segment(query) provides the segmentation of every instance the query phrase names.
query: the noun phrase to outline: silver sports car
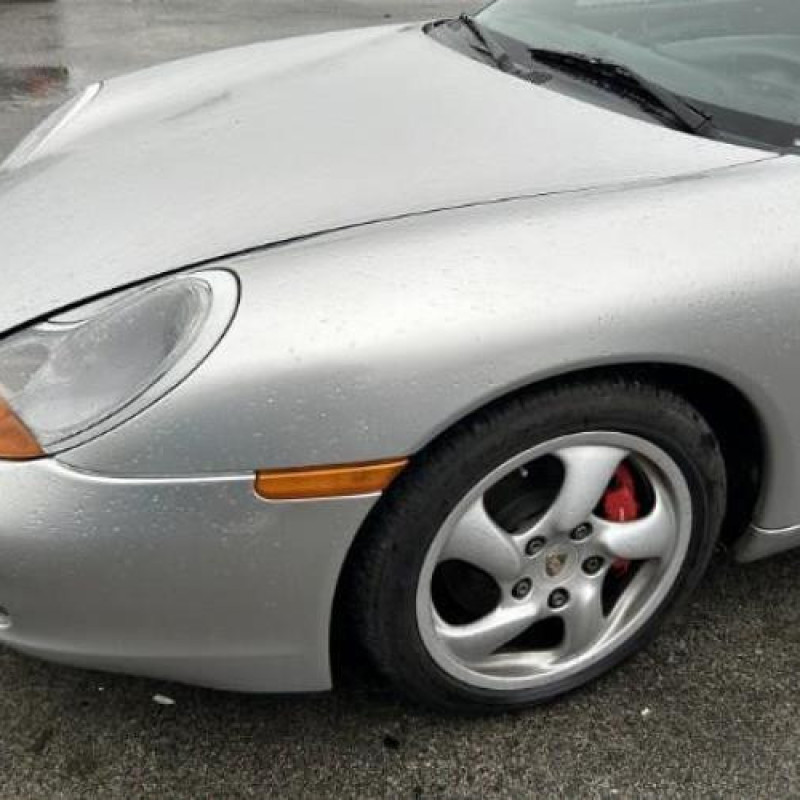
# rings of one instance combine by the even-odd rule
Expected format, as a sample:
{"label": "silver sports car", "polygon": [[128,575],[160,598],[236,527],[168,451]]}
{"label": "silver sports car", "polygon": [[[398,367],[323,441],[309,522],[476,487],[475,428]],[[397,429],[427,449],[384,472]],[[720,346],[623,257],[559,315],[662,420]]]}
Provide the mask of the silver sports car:
{"label": "silver sports car", "polygon": [[412,699],[440,708],[485,711],[526,706],[578,687],[638,651],[700,580],[720,534],[745,561],[800,545],[800,3],[788,0],[501,0],[474,16],[260,44],[185,60],[91,86],[30,135],[0,169],[0,641],[23,652],[67,663],[245,691],[308,691],[330,687],[336,652],[358,652]]}

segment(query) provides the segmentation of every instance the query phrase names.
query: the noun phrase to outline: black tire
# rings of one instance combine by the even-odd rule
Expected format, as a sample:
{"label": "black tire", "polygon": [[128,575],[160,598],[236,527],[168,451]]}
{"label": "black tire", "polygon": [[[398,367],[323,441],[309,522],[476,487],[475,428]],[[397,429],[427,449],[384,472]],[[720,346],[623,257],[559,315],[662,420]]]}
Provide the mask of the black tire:
{"label": "black tire", "polygon": [[[419,454],[376,506],[354,549],[349,590],[350,617],[360,640],[376,667],[397,689],[416,702],[442,710],[477,713],[518,709],[553,699],[597,677],[641,649],[656,632],[667,613],[690,594],[707,567],[723,518],[726,500],[725,467],[717,439],[701,415],[681,397],[664,388],[627,378],[565,383],[523,393],[491,405],[454,427]],[[670,456],[684,476],[690,492],[692,511],[691,539],[678,576],[667,596],[642,628],[601,661],[575,675],[535,689],[500,690],[477,687],[456,679],[439,667],[428,652],[417,625],[416,590],[424,559],[436,534],[459,500],[496,467],[541,442],[578,432],[610,430],[633,435],[650,441]]]}

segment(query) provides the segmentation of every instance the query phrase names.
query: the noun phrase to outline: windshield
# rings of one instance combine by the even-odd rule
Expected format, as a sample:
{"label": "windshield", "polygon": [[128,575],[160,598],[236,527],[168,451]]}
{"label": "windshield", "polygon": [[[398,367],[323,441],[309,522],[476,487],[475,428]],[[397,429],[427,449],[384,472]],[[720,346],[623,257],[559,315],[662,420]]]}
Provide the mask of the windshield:
{"label": "windshield", "polygon": [[531,49],[583,54],[621,64],[712,115],[715,127],[746,140],[787,148],[800,147],[800,0],[498,0],[475,17],[480,25],[517,55]]}

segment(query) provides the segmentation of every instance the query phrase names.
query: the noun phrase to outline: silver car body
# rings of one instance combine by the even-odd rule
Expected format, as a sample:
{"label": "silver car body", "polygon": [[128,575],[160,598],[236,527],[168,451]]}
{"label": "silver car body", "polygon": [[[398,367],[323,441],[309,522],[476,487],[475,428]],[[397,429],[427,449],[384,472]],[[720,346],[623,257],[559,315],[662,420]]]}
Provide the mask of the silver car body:
{"label": "silver car body", "polygon": [[0,464],[0,605],[9,612],[0,640],[27,652],[77,664],[245,690],[317,690],[330,686],[329,641],[334,594],[346,555],[378,495],[278,502],[256,496],[252,475],[259,469],[359,462],[412,455],[471,410],[520,387],[594,366],[647,363],[681,365],[721,378],[747,397],[762,425],[766,453],[763,487],[750,534],[738,544],[742,559],[765,555],[800,542],[800,329],[796,320],[800,286],[800,162],[790,157],[690,136],[511,78],[443,47],[414,26],[381,28],[259,45],[203,56],[109,81],[96,90],[23,162],[0,171],[0,248],[4,280],[0,330],[8,331],[66,307],[176,270],[215,268],[234,273],[242,290],[236,318],[213,354],[175,390],[124,423],[48,460]]}

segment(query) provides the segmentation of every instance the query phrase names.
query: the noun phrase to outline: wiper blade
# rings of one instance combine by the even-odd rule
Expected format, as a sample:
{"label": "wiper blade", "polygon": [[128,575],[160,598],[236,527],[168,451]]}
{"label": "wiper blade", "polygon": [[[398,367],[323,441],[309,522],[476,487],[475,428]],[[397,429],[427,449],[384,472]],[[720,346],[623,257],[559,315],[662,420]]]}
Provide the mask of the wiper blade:
{"label": "wiper blade", "polygon": [[468,30],[481,46],[482,51],[488,55],[492,61],[500,70],[514,74],[518,74],[518,69],[509,55],[493,38],[476,19],[466,13],[462,13],[457,19]]}
{"label": "wiper blade", "polygon": [[628,67],[606,59],[585,54],[533,48],[528,51],[535,62],[589,81],[594,84],[632,100],[647,110],[656,110],[661,116],[665,111],[679,128],[689,133],[698,134],[708,132],[713,126],[712,118],[675,94],[642,76]]}

